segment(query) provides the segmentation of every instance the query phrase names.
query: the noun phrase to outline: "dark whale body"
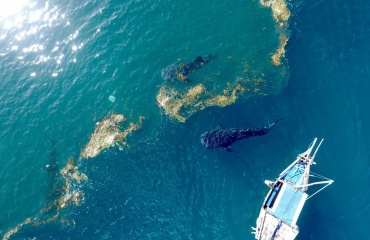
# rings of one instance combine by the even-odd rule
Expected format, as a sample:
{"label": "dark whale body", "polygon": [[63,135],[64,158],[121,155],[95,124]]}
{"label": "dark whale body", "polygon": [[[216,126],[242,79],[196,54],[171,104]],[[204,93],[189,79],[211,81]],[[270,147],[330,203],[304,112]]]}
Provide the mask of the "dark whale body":
{"label": "dark whale body", "polygon": [[190,79],[188,77],[191,73],[205,65],[205,64],[209,62],[217,57],[218,56],[214,54],[214,55],[210,54],[210,55],[203,56],[199,56],[195,59],[194,60],[187,63],[173,64],[169,66],[162,70],[161,75],[164,80],[178,80],[188,82],[190,82]]}
{"label": "dark whale body", "polygon": [[47,137],[46,137],[52,148],[49,152],[49,162],[46,166],[46,170],[48,175],[47,184],[48,193],[47,196],[48,202],[47,204],[52,207],[55,203],[56,199],[58,199],[62,193],[63,191],[63,186],[62,181],[59,170],[59,166],[57,160],[57,155],[56,142]]}
{"label": "dark whale body", "polygon": [[231,152],[231,145],[235,142],[239,140],[248,138],[256,136],[261,136],[267,134],[273,127],[277,122],[284,118],[280,118],[273,123],[265,127],[253,128],[245,129],[247,128],[231,128],[227,129],[221,128],[211,131],[204,132],[201,136],[201,143],[207,147],[208,149],[212,149],[222,147],[226,149],[227,151]]}

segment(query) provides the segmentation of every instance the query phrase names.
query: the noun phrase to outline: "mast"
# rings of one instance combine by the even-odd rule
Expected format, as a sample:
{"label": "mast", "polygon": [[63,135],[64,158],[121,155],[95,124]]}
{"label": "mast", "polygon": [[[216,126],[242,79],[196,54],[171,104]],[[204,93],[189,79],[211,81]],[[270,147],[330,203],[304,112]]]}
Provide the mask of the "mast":
{"label": "mast", "polygon": [[[317,139],[318,138],[314,138],[313,142],[311,143],[306,151],[298,155],[295,161],[288,166],[279,176],[279,178],[282,178],[293,166],[302,161],[305,165],[305,171],[303,177],[304,178],[303,181],[304,185],[308,184],[310,168],[310,165],[315,163],[313,161],[317,152],[323,141],[323,138],[320,142],[318,146],[315,150],[313,155],[311,157],[310,155],[316,143]],[[304,187],[303,189],[302,187],[302,191],[306,191],[308,187]]]}

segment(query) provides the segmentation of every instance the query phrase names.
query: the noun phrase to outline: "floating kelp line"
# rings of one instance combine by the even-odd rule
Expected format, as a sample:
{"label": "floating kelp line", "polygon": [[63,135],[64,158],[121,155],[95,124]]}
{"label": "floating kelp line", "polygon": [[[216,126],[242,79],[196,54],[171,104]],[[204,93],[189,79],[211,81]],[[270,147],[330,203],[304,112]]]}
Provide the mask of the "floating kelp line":
{"label": "floating kelp line", "polygon": [[205,109],[206,107],[215,106],[224,107],[230,105],[236,101],[238,94],[244,92],[245,88],[238,84],[232,91],[225,90],[225,94],[217,95],[213,96],[207,93],[206,88],[201,84],[199,84],[182,93],[178,92],[177,90],[168,86],[163,86],[160,90],[157,96],[157,102],[160,107],[162,107],[167,115],[181,122],[185,122],[187,118],[196,112]]}
{"label": "floating kelp line", "polygon": [[71,157],[67,164],[60,172],[65,181],[65,194],[58,200],[58,208],[63,208],[70,205],[79,205],[83,199],[83,193],[78,186],[82,181],[85,181],[89,178],[84,174],[79,171],[80,162],[84,159],[96,157],[102,151],[117,144],[122,151],[124,145],[126,145],[126,137],[131,133],[141,128],[144,117],[139,117],[139,123],[137,124],[131,122],[123,131],[120,125],[127,120],[124,115],[111,112],[109,116],[105,117],[101,122],[97,122],[94,131],[91,136],[89,141],[86,146],[82,151],[76,165]]}
{"label": "floating kelp line", "polygon": [[[260,2],[263,6],[271,8],[274,20],[283,28],[287,28],[287,22],[290,16],[290,12],[285,1],[283,0],[260,0]],[[280,44],[279,46],[272,57],[272,63],[276,66],[282,65],[281,64],[281,59],[285,54],[285,47],[289,39],[286,34],[281,33],[279,38],[280,40]]]}
{"label": "floating kelp line", "polygon": [[283,0],[260,0],[260,2],[263,6],[268,7],[270,7],[272,11],[274,20],[277,22],[282,23],[282,24],[287,22],[290,16],[290,12],[285,1]]}
{"label": "floating kelp line", "polygon": [[275,53],[274,53],[272,57],[272,61],[273,65],[278,66],[282,65],[281,64],[281,59],[284,55],[285,57],[285,47],[288,41],[288,39],[286,35],[282,34],[280,36],[280,44],[278,48],[277,48]]}
{"label": "floating kelp line", "polygon": [[4,235],[2,239],[5,240],[9,239],[13,234],[17,233],[20,229],[21,228],[25,225],[29,224],[34,221],[32,220],[34,219],[28,218],[26,220],[19,224],[15,227],[7,231]]}
{"label": "floating kelp line", "polygon": [[128,134],[141,128],[142,122],[145,117],[139,117],[139,124],[131,123],[129,125],[124,131],[121,131],[119,124],[126,121],[126,119],[123,115],[119,114],[112,113],[109,117],[104,118],[101,122],[96,123],[95,131],[91,136],[89,141],[85,148],[81,151],[80,160],[84,158],[92,158],[96,156],[103,150],[115,145],[118,145],[121,151],[126,144],[125,140]]}
{"label": "floating kelp line", "polygon": [[[126,121],[125,115],[110,112],[109,116],[105,117],[101,122],[96,123],[96,127],[85,148],[81,151],[80,156],[76,163],[72,158],[69,159],[65,167],[60,170],[61,177],[63,178],[64,182],[62,189],[63,194],[50,205],[40,210],[39,217],[29,218],[6,232],[3,237],[3,240],[9,239],[12,235],[16,233],[25,225],[39,226],[59,219],[59,220],[67,225],[73,225],[75,224],[74,220],[70,220],[60,217],[60,211],[65,208],[72,205],[79,206],[82,202],[84,198],[84,194],[81,188],[81,183],[88,180],[87,174],[79,171],[80,165],[83,159],[96,157],[100,152],[115,145],[118,145],[121,151],[126,143],[126,137],[131,133],[141,128],[144,117],[140,117],[138,124],[132,122],[123,130],[121,130],[121,124]],[[51,213],[54,214],[50,217],[42,217]]]}

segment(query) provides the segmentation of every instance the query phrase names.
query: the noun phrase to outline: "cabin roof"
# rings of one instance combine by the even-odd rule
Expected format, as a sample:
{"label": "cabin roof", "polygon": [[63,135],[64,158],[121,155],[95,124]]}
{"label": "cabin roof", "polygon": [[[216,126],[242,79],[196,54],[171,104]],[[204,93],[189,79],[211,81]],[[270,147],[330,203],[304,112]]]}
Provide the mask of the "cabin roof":
{"label": "cabin roof", "polygon": [[299,215],[307,198],[308,195],[304,192],[296,188],[292,185],[286,182],[284,182],[281,187],[281,189],[274,203],[269,210],[270,213],[288,224],[292,226],[295,226]]}

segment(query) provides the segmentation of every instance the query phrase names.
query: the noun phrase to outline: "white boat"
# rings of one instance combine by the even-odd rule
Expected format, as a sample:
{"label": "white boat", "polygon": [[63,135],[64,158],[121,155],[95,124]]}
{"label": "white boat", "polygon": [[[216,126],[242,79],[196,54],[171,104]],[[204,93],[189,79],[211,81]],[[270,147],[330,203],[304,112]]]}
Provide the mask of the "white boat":
{"label": "white boat", "polygon": [[[314,173],[310,172],[310,165],[315,164],[314,159],[316,154],[323,141],[323,138],[313,152],[317,139],[316,137],[314,140],[306,151],[298,155],[296,160],[281,173],[275,182],[268,181],[264,181],[270,188],[262,206],[257,222],[256,228],[252,227],[255,238],[259,240],[292,240],[298,235],[299,229],[296,224],[299,216],[304,205],[307,200],[334,182],[334,181]],[[308,188],[313,185],[324,185],[318,190],[309,196],[306,192]],[[314,178],[320,178],[321,180],[309,184],[309,177]]]}

